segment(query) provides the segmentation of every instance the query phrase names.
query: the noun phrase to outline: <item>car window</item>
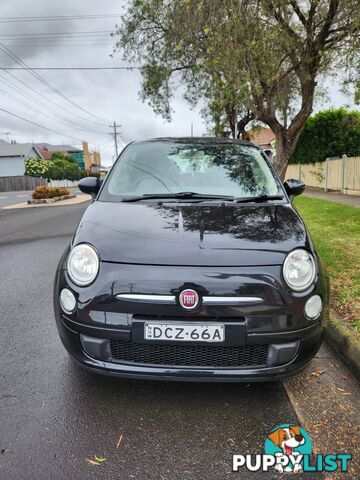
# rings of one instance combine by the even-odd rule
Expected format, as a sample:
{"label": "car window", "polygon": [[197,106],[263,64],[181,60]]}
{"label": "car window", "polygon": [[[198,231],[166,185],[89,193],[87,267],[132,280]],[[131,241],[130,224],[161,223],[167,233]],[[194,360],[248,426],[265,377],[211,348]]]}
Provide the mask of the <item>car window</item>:
{"label": "car window", "polygon": [[274,195],[282,193],[278,181],[260,151],[256,148],[249,145],[227,143],[191,144],[164,142],[159,141],[134,144],[127,147],[112,170],[106,183],[100,195],[99,200],[119,201],[122,197],[187,192],[193,192],[201,194],[229,195],[236,197],[244,197],[264,195]]}

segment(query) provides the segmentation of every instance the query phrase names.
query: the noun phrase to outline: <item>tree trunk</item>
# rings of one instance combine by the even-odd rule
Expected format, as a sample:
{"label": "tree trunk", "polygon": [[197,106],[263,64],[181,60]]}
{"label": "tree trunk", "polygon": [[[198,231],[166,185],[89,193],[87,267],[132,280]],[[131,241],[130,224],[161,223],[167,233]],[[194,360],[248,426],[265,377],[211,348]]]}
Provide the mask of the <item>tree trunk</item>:
{"label": "tree trunk", "polygon": [[[245,132],[245,127],[255,118],[254,114],[249,111],[240,118],[237,123],[237,139],[249,139],[246,130]],[[233,138],[235,133],[235,115],[236,109],[232,107],[226,109],[226,113],[228,121]]]}
{"label": "tree trunk", "polygon": [[289,133],[286,129],[282,128],[275,132],[276,140],[276,155],[274,159],[274,165],[277,172],[281,180],[284,181],[288,164],[289,159],[294,151],[300,131],[297,135],[296,138],[292,138]]}
{"label": "tree trunk", "polygon": [[245,116],[238,121],[237,128],[238,134],[238,138],[240,138],[243,140],[250,140],[250,138],[248,134],[245,129],[245,128],[248,124],[248,123],[254,119],[254,115],[250,112],[248,112]]}

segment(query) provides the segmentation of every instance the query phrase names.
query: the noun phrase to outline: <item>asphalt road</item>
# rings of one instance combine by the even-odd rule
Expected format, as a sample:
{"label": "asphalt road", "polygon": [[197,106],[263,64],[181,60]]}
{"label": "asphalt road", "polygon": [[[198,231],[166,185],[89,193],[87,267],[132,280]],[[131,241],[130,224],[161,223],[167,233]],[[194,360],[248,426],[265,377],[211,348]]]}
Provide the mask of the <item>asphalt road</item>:
{"label": "asphalt road", "polygon": [[[21,203],[28,202],[26,201],[31,199],[31,197],[32,191],[25,191],[5,192],[1,192],[0,190],[0,209],[6,206]],[[75,192],[74,193],[78,194],[81,192],[76,188],[71,188],[71,193]]]}
{"label": "asphalt road", "polygon": [[32,191],[27,191],[5,192],[1,192],[0,190],[0,208],[13,204],[26,202],[27,200],[31,199],[31,195]]}
{"label": "asphalt road", "polygon": [[[232,454],[261,453],[266,435],[277,424],[300,421],[282,383],[250,384],[192,384],[125,381],[89,374],[72,365],[58,337],[52,310],[52,281],[58,260],[70,238],[87,204],[80,205],[11,210],[0,210],[0,406],[0,480],[91,479],[103,480],[118,479],[200,480],[280,478],[273,473],[231,473]],[[86,459],[94,459],[95,454],[107,459],[99,466],[89,464]],[[324,478],[317,474],[307,474],[296,478]],[[115,445],[122,434],[122,442],[117,449]],[[352,428],[359,432],[358,426],[352,423]],[[292,393],[301,398],[294,387]],[[306,411],[300,418],[306,421]],[[359,411],[351,405],[356,416]]]}

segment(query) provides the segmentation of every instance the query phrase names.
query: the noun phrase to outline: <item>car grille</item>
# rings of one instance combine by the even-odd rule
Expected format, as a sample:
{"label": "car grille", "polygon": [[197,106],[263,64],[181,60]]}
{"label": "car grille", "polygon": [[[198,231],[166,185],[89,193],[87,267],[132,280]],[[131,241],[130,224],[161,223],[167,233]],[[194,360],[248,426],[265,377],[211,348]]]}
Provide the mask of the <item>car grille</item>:
{"label": "car grille", "polygon": [[202,367],[256,367],[265,366],[269,345],[224,346],[212,345],[192,345],[176,344],[172,345],[164,344],[140,344],[129,341],[111,340],[111,346],[112,360],[115,362],[124,362],[141,364],[171,366]]}

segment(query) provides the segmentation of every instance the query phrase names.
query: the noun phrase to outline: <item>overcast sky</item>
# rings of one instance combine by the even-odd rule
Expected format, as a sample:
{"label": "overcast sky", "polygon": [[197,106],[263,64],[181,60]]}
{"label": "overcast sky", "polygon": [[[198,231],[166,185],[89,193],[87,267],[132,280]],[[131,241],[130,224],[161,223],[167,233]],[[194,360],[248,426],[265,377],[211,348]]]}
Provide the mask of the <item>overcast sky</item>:
{"label": "overcast sky", "polygon": [[[37,71],[39,75],[59,92],[96,117],[96,119],[67,101],[27,72],[13,71],[0,71],[0,108],[59,132],[53,133],[14,117],[0,110],[0,137],[6,141],[8,137],[19,142],[46,142],[58,144],[65,143],[75,145],[84,139],[101,150],[104,164],[111,164],[114,153],[114,147],[109,126],[114,120],[123,126],[121,130],[126,139],[138,139],[159,136],[189,136],[193,122],[195,135],[203,135],[208,130],[197,108],[193,111],[182,97],[181,89],[172,103],[173,117],[170,123],[155,115],[151,108],[139,100],[140,76],[136,71],[100,71]],[[23,0],[14,1],[2,0],[0,4],[0,49],[4,46],[31,67],[119,66],[124,65],[120,53],[111,58],[113,40],[110,35],[119,19],[113,18],[26,22],[3,21],[4,17],[93,15],[100,14],[121,14],[128,3],[124,0]],[[335,80],[327,81],[329,90],[327,99],[316,105],[316,109],[351,104],[351,99],[342,95]],[[95,32],[101,32],[96,36],[77,38],[73,36],[57,38],[55,33]],[[0,67],[20,66],[4,52],[0,50]],[[43,34],[51,34],[52,39],[42,38]]]}

